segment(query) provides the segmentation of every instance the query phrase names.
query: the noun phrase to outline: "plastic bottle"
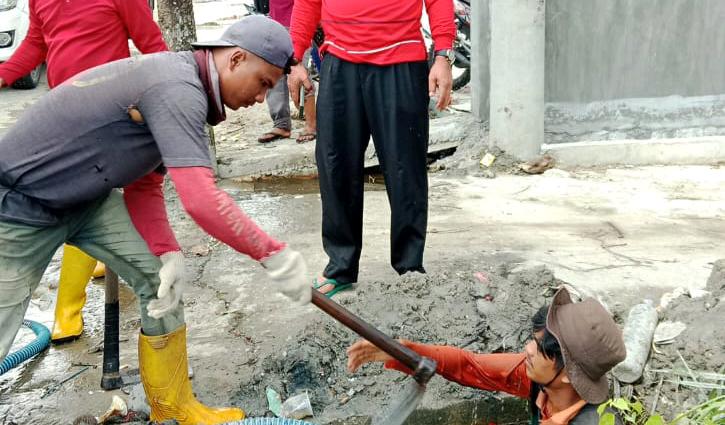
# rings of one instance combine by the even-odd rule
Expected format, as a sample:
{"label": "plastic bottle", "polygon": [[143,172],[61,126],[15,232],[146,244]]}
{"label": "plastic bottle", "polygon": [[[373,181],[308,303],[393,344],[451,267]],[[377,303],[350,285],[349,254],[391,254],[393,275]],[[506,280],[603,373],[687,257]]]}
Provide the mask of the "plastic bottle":
{"label": "plastic bottle", "polygon": [[642,375],[643,370],[649,355],[654,333],[658,322],[658,314],[651,300],[646,300],[644,303],[636,305],[630,310],[623,332],[623,337],[627,353],[625,360],[613,368],[613,375],[621,382],[628,383],[632,383],[638,380]]}

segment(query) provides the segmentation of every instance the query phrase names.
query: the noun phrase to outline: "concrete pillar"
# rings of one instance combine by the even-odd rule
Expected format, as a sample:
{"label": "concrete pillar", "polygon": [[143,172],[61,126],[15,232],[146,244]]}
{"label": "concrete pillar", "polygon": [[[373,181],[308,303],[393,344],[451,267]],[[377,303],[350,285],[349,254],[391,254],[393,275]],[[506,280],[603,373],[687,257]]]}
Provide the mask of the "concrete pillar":
{"label": "concrete pillar", "polygon": [[490,90],[490,143],[502,149],[513,156],[523,160],[531,159],[539,155],[544,138],[545,46],[545,0],[490,0],[491,25]]}
{"label": "concrete pillar", "polygon": [[489,121],[489,107],[490,81],[489,65],[490,49],[490,25],[489,0],[474,0],[471,4],[472,13],[471,32],[472,49],[471,68],[472,108],[472,112],[478,121]]}

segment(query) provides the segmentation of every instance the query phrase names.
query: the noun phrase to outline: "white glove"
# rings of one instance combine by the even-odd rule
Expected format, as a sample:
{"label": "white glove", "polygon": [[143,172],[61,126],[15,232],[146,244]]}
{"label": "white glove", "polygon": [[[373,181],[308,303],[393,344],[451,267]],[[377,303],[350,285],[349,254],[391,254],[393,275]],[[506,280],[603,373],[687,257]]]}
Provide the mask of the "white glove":
{"label": "white glove", "polygon": [[179,251],[173,251],[162,254],[159,258],[163,264],[159,272],[160,284],[157,294],[157,299],[150,301],[147,307],[148,315],[153,318],[159,319],[176,308],[181,301],[182,295],[185,288],[186,278],[184,267],[184,259],[183,254]]}
{"label": "white glove", "polygon": [[277,283],[279,292],[289,298],[294,302],[300,305],[308,304],[311,299],[311,282],[308,277],[308,273],[306,264],[301,254],[287,247],[285,247],[262,262],[263,267],[265,267],[270,278]]}

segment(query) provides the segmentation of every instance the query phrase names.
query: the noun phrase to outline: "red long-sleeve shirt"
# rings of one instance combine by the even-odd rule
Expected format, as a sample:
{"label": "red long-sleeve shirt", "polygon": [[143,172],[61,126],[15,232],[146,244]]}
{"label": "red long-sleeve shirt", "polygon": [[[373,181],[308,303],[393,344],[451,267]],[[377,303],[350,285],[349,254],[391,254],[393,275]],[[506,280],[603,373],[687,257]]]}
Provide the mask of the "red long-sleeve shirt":
{"label": "red long-sleeve shirt", "polygon": [[383,65],[426,60],[427,56],[420,25],[423,3],[425,3],[436,50],[451,48],[456,32],[452,0],[295,0],[290,30],[296,58],[300,59],[309,44],[317,25],[321,22],[325,35],[325,43],[320,50],[350,62]]}
{"label": "red long-sleeve shirt", "polygon": [[[203,230],[239,252],[243,253],[258,261],[262,261],[285,247],[285,245],[271,237],[255,224],[236,204],[230,196],[216,186],[211,169],[203,167],[169,167],[168,171],[184,208]],[[162,188],[164,176],[154,172],[124,188],[124,197],[132,222],[153,253],[158,256],[168,252],[181,250],[168,221]]]}
{"label": "red long-sleeve shirt", "polygon": [[0,65],[0,76],[7,85],[27,74],[45,60],[48,68],[48,82],[51,89],[79,72],[93,67],[130,56],[128,41],[130,37],[142,53],[153,53],[168,50],[146,0],[30,0],[30,26],[26,37],[10,60]]}
{"label": "red long-sleeve shirt", "polygon": [[[431,358],[437,362],[437,368],[436,372],[448,380],[470,387],[491,391],[501,391],[522,398],[529,398],[532,383],[526,372],[525,353],[506,353],[480,354],[449,346],[437,346],[408,342],[404,344],[421,355]],[[568,425],[579,413],[586,404],[585,400],[580,400],[563,410],[554,411],[545,391],[541,391],[535,402],[541,413],[541,425]],[[385,363],[385,367],[398,370],[410,374],[410,370],[399,362],[392,360]]]}

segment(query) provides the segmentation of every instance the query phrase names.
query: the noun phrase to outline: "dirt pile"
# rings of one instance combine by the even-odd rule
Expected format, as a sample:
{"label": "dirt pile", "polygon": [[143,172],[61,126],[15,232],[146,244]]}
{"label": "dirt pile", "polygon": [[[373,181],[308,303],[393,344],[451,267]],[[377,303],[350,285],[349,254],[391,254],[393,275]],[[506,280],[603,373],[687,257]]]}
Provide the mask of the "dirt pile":
{"label": "dirt pile", "polygon": [[[451,345],[477,351],[519,351],[530,334],[530,319],[534,312],[553,295],[553,288],[560,284],[548,269],[541,267],[521,269],[514,264],[487,265],[461,261],[447,269],[455,271],[424,275],[420,274],[405,275],[395,282],[367,282],[351,293],[335,297],[341,304],[381,330],[395,337],[430,343]],[[270,387],[281,393],[283,399],[308,390],[316,416],[315,423],[326,423],[332,420],[376,413],[387,407],[404,386],[405,376],[393,371],[385,371],[379,366],[367,366],[353,376],[346,371],[346,348],[358,337],[328,316],[321,316],[318,322],[306,327],[302,333],[289,342],[287,351],[260,360],[238,394],[251,417],[268,415],[264,387]],[[435,377],[431,382],[421,407],[439,408],[468,399],[481,397],[484,392],[461,387]]]}
{"label": "dirt pile", "polygon": [[[700,372],[725,374],[725,285],[725,259],[715,262],[704,293],[684,294],[671,301],[662,311],[661,321],[681,322],[688,328],[676,338],[672,344],[658,345],[652,353],[648,368],[641,383],[634,390],[645,398],[648,406],[652,406],[657,398],[657,410],[670,419],[685,410],[706,400],[709,391],[691,386],[682,381],[698,381],[702,383],[712,382],[700,376]],[[665,370],[666,372],[653,372]]]}

